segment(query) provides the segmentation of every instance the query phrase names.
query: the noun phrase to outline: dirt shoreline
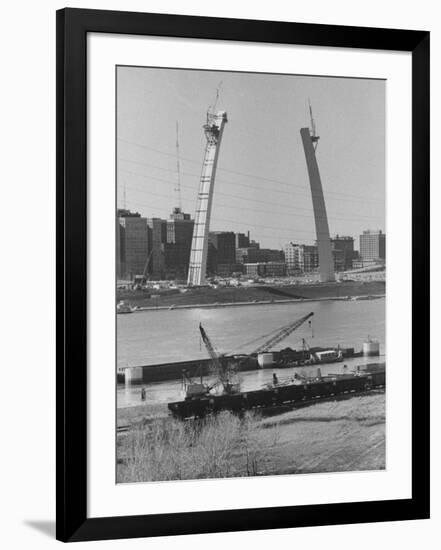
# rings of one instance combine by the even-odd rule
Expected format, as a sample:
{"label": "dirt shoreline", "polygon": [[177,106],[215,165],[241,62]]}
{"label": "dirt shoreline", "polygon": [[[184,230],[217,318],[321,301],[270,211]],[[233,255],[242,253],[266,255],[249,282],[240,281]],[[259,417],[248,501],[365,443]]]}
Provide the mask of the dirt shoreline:
{"label": "dirt shoreline", "polygon": [[117,301],[123,300],[133,308],[137,308],[141,311],[150,311],[170,309],[229,307],[253,305],[263,305],[287,303],[296,303],[310,301],[360,299],[364,297],[385,297],[385,281],[346,281],[339,283],[325,283],[298,285],[266,285],[217,288],[205,287],[189,289],[185,292],[173,291],[158,291],[158,294],[153,294],[154,291],[147,292],[142,290],[118,290],[117,295]]}

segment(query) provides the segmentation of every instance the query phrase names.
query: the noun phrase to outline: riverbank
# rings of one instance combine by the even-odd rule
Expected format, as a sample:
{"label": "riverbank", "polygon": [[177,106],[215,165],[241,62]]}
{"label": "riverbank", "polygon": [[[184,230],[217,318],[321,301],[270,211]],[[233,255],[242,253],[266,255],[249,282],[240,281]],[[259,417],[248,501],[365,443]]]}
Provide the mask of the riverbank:
{"label": "riverbank", "polygon": [[[204,421],[182,422],[165,417],[143,416],[141,407],[130,411],[118,411],[119,423],[136,420],[137,424],[127,432],[119,435],[117,449],[118,466],[117,471],[118,482],[150,481],[180,479],[187,479],[324,472],[379,470],[385,468],[385,391],[377,391],[367,394],[349,397],[345,399],[325,401],[269,417],[261,417],[255,414],[248,414],[242,419],[229,413],[209,417]],[[157,415],[162,412],[158,409],[150,414]]]}
{"label": "riverbank", "polygon": [[338,283],[321,283],[302,285],[281,285],[275,286],[263,285],[217,288],[205,287],[188,289],[184,292],[167,292],[151,295],[142,290],[118,290],[117,295],[117,301],[123,300],[132,307],[140,311],[147,311],[177,309],[206,308],[233,307],[251,305],[261,305],[306,302],[311,301],[360,299],[367,297],[377,298],[385,296],[385,281],[345,281]]}
{"label": "riverbank", "polygon": [[134,313],[144,311],[172,310],[179,309],[195,309],[206,308],[208,309],[230,307],[253,306],[264,305],[298,303],[303,303],[321,301],[327,301],[346,300],[377,299],[384,298],[386,294],[378,294],[380,295],[358,296],[346,296],[342,297],[338,296],[334,296],[321,298],[301,298],[297,299],[269,300],[255,300],[251,302],[234,302],[199,304],[178,305],[146,307],[139,307],[132,311]]}

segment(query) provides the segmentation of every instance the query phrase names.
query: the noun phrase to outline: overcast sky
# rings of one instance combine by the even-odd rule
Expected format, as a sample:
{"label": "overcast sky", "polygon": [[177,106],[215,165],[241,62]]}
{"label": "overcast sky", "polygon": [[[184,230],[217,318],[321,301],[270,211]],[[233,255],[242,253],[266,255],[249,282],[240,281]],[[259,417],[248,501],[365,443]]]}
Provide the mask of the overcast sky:
{"label": "overcast sky", "polygon": [[218,85],[220,89],[216,110],[226,110],[228,118],[221,146],[213,202],[211,230],[248,232],[265,247],[279,248],[289,241],[312,244],[315,238],[311,195],[299,129],[309,125],[308,97],[312,105],[319,140],[317,156],[324,192],[331,235],[341,234],[355,236],[358,249],[358,236],[365,229],[385,229],[385,82],[377,80],[313,77],[130,67],[117,67],[117,187],[118,207],[126,206],[148,217],[168,217],[173,207],[178,205],[176,154],[176,121],[179,125],[181,190],[183,210],[194,216],[202,160],[206,141],[202,129],[208,107],[214,104]]}

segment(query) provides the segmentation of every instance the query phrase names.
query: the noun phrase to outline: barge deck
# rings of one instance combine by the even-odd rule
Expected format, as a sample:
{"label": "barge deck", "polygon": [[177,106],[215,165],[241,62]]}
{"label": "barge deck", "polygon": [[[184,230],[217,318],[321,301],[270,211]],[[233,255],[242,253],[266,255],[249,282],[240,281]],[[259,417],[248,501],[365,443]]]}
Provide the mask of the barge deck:
{"label": "barge deck", "polygon": [[318,378],[279,384],[258,390],[219,395],[211,394],[200,397],[188,398],[182,401],[168,403],[168,408],[175,417],[183,419],[193,417],[200,417],[225,410],[236,412],[277,406],[301,404],[308,401],[353,393],[357,393],[385,387],[386,381],[384,363],[367,371],[360,371],[355,373],[329,376]]}

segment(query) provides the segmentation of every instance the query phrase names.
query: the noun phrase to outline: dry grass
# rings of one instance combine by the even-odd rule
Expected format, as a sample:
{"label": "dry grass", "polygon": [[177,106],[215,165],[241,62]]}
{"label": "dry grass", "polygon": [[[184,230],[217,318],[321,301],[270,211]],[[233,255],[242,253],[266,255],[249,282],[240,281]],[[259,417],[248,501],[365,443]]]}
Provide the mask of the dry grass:
{"label": "dry grass", "polygon": [[132,482],[212,478],[258,475],[261,465],[265,458],[265,454],[258,442],[258,420],[252,413],[240,418],[228,412],[214,416],[210,416],[202,420],[182,422],[174,419],[164,419],[135,427],[124,437],[120,439],[118,446],[119,463],[116,478],[119,483]]}
{"label": "dry grass", "polygon": [[373,470],[385,469],[385,392],[377,392],[370,395],[352,397],[345,400],[338,400],[319,403],[270,418],[262,419],[259,425],[261,434],[267,432],[269,436],[277,433],[277,442],[273,447],[269,448],[265,474],[282,474]]}
{"label": "dry grass", "polygon": [[170,418],[154,419],[137,424],[126,434],[119,438],[117,451],[118,457],[117,481],[121,483],[132,482],[235,477],[301,473],[376,470],[385,469],[385,392],[377,392],[373,394],[323,402],[266,418],[250,413],[241,418],[228,412],[198,420],[184,422]]}

